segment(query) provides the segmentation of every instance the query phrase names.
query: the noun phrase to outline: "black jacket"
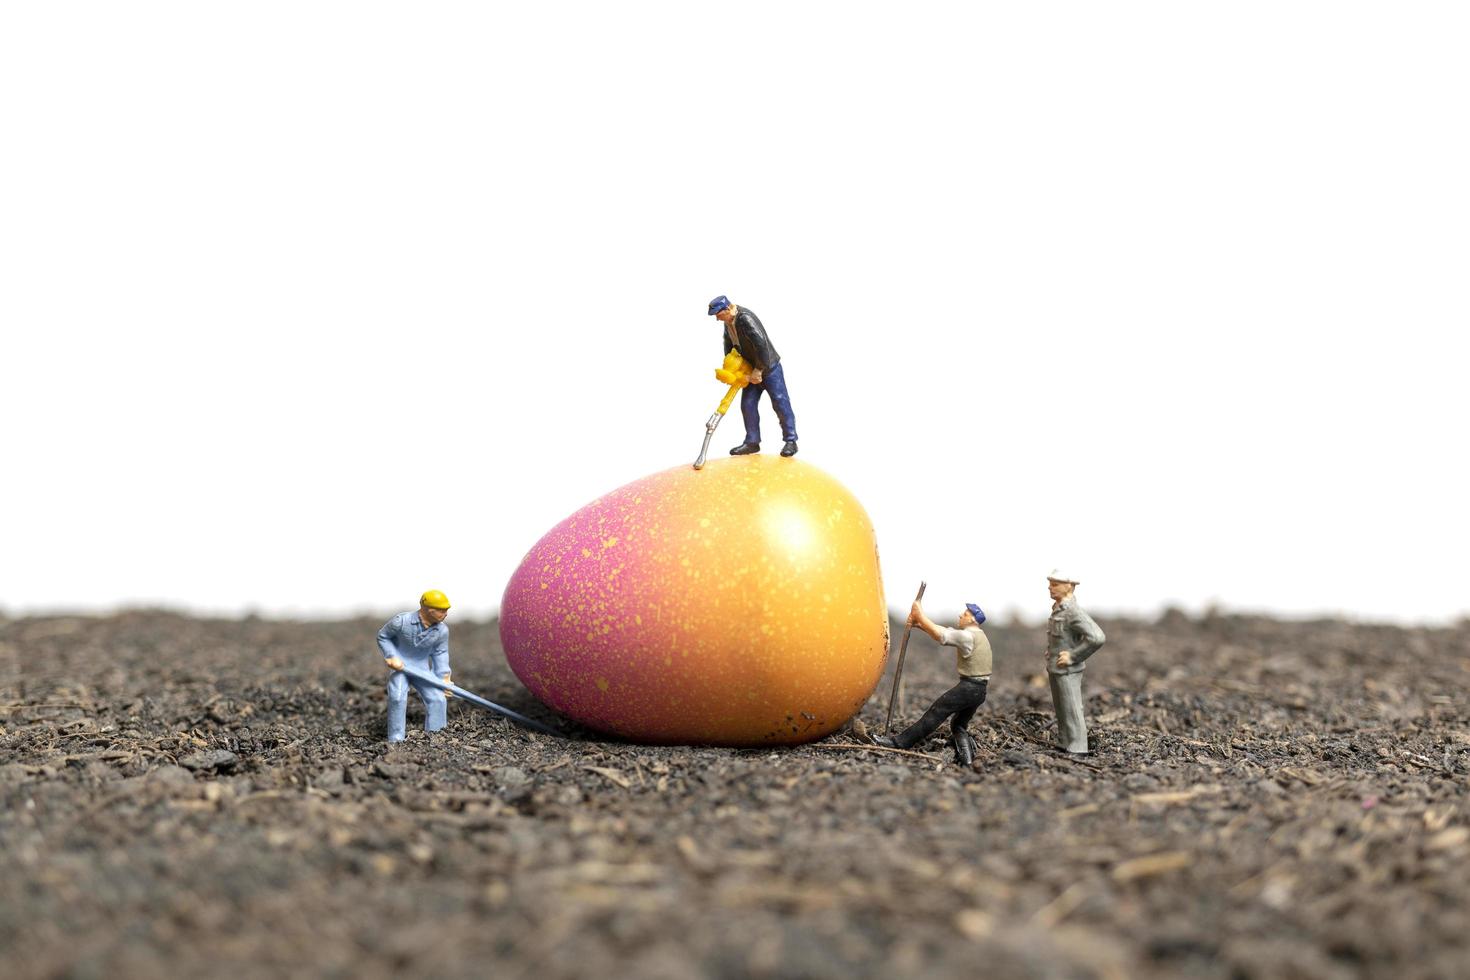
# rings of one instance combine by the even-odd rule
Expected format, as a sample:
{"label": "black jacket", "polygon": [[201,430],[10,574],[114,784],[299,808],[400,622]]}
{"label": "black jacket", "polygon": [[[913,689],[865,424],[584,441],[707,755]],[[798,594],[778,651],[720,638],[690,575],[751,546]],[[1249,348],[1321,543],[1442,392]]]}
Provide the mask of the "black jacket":
{"label": "black jacket", "polygon": [[764,373],[778,364],[780,357],[767,336],[760,320],[753,312],[740,306],[733,325],[739,343],[732,344],[725,323],[721,323],[724,353],[728,354],[733,347],[738,347],[743,358],[754,368]]}

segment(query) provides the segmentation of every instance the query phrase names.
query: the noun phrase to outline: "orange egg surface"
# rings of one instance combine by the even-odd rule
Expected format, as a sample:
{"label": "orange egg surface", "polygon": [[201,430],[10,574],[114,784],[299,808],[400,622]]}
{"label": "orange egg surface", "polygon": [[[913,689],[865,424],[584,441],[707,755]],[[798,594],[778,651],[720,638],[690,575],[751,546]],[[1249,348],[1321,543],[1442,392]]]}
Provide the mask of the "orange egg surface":
{"label": "orange egg surface", "polygon": [[536,543],[513,574],[503,596],[499,631],[507,659],[516,676],[546,705],[595,730],[646,743],[744,746],[805,743],[838,729],[862,707],[881,677],[890,641],[874,528],[861,505],[845,487],[820,469],[790,457],[750,455],[717,459],[697,471],[684,464],[615,489],[563,520]]}

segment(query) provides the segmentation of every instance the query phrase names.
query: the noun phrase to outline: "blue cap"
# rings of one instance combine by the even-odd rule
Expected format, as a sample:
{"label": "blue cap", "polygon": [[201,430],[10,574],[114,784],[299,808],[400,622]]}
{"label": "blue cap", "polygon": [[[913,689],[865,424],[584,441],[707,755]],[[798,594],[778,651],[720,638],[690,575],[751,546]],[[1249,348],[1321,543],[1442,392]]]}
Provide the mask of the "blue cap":
{"label": "blue cap", "polygon": [[721,311],[728,308],[731,304],[726,296],[720,295],[710,301],[708,309],[708,315],[714,316]]}
{"label": "blue cap", "polygon": [[966,609],[971,613],[975,620],[977,625],[981,625],[986,621],[986,617],[981,607],[973,603],[966,603]]}

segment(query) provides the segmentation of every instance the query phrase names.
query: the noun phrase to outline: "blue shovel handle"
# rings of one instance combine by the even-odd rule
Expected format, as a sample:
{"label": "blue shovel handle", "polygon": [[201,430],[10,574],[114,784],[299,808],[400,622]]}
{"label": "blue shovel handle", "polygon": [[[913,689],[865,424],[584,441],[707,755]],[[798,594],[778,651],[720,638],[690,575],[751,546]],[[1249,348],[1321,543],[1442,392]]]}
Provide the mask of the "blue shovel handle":
{"label": "blue shovel handle", "polygon": [[458,686],[431,675],[405,667],[400,671],[408,676],[448,692],[468,702],[508,718],[528,728],[559,738],[566,738],[565,734],[526,716],[474,694]]}

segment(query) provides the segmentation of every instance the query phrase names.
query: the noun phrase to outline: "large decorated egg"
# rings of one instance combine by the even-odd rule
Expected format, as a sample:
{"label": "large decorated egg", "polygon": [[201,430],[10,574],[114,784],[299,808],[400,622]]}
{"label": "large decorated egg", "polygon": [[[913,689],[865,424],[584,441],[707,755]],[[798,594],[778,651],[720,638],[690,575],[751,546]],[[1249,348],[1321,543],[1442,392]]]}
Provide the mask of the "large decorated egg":
{"label": "large decorated egg", "polygon": [[888,651],[888,621],[874,533],[865,511],[851,493],[827,473],[795,459],[753,455],[713,460],[698,472],[686,464],[637,480],[594,501],[553,527],[528,553],[505,588],[499,631],[513,673],[544,703],[590,728],[642,742],[741,746],[803,743],[835,731],[857,712],[874,690]]}

